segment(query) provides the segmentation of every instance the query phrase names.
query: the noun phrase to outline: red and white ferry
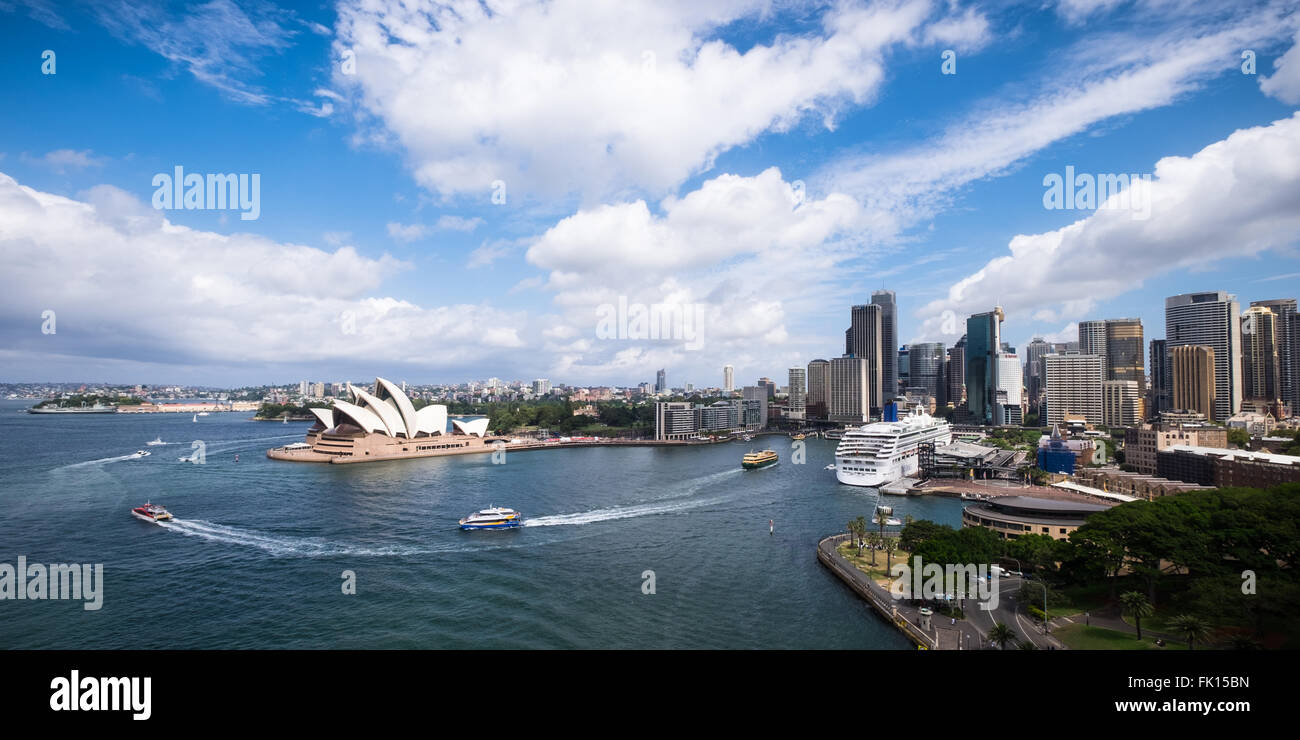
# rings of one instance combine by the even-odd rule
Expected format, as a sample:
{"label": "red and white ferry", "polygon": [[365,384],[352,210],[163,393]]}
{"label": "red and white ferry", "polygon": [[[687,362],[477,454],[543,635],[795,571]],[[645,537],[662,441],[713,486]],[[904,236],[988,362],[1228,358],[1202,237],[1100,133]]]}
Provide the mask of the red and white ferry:
{"label": "red and white ferry", "polygon": [[172,519],[172,515],[163,506],[147,503],[143,506],[132,509],[132,514],[138,518],[143,520],[158,523],[156,522],[168,521]]}

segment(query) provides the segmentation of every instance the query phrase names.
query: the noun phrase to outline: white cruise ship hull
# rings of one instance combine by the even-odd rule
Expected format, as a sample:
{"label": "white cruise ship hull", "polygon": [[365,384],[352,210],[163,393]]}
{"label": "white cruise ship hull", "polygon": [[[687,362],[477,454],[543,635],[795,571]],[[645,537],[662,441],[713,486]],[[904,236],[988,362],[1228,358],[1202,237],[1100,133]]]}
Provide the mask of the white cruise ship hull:
{"label": "white cruise ship hull", "polygon": [[855,486],[878,487],[918,473],[920,448],[923,443],[942,447],[952,442],[951,429],[945,421],[936,419],[918,409],[899,421],[873,423],[854,429],[845,429],[836,450],[835,469],[837,480],[841,483]]}

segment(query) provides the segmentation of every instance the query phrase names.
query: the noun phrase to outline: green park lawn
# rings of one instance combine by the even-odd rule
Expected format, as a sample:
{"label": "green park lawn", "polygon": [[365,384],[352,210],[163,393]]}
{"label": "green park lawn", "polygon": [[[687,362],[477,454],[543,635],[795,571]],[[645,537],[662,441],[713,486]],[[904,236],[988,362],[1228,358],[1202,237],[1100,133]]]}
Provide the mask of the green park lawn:
{"label": "green park lawn", "polygon": [[1156,646],[1153,638],[1146,636],[1139,642],[1134,635],[1109,629],[1078,624],[1073,624],[1053,629],[1053,634],[1063,643],[1072,649],[1083,650],[1186,650],[1186,644],[1167,641],[1164,648]]}

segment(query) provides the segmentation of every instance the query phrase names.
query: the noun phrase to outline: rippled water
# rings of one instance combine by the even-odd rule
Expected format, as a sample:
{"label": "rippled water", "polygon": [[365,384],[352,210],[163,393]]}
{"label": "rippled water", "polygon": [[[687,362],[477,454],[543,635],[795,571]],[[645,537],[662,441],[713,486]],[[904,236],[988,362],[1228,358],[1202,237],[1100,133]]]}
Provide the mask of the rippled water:
{"label": "rippled water", "polygon": [[[308,425],[252,422],[244,414],[213,414],[192,423],[190,415],[40,416],[18,413],[28,402],[0,402],[0,562],[104,563],[104,607],[93,613],[70,601],[0,601],[0,647],[355,648],[905,648],[909,645],[815,561],[815,542],[875,505],[875,491],[839,485],[824,466],[832,460],[834,442],[807,440],[807,465],[792,464],[788,438],[759,438],[781,454],[781,465],[757,471],[741,471],[742,444],[689,448],[580,448],[509,453],[503,466],[482,455],[338,466],[268,461],[265,449],[299,439]],[[518,508],[527,526],[509,531],[461,532],[455,520],[489,504]],[[909,514],[957,525],[961,505],[948,499],[886,497],[899,517]],[[165,527],[135,520],[128,511],[148,500],[166,505],[178,519]],[[206,465],[181,463],[196,438],[206,445]],[[357,594],[341,593],[345,569],[356,574]],[[642,594],[642,573],[654,570],[656,594]],[[129,458],[137,448],[154,453],[145,459]],[[169,445],[145,447],[157,435]]]}

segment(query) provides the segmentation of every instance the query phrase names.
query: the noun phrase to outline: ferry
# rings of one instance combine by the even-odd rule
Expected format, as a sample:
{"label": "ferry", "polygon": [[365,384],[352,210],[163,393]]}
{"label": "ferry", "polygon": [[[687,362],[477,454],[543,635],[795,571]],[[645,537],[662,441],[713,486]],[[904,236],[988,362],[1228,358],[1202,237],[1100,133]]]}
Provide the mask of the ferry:
{"label": "ferry", "polygon": [[756,469],[765,467],[776,464],[779,460],[778,454],[774,451],[769,449],[758,452],[752,451],[744,456],[742,460],[742,468],[747,469]]}
{"label": "ferry", "polygon": [[878,422],[845,431],[836,450],[836,475],[839,482],[850,485],[876,487],[916,473],[919,468],[919,446],[923,443],[931,443],[938,447],[946,446],[952,442],[952,432],[947,420],[932,417],[918,405],[910,414],[895,422]]}
{"label": "ferry", "polygon": [[172,520],[172,516],[163,506],[147,503],[143,506],[132,509],[132,514],[138,518],[155,523]]}
{"label": "ferry", "polygon": [[166,445],[167,443],[162,440],[160,436],[153,440],[146,443],[148,447],[149,446],[157,446]]}
{"label": "ferry", "polygon": [[522,525],[523,518],[521,513],[513,509],[493,506],[473,513],[459,520],[461,530],[494,529],[500,529],[518,527]]}

